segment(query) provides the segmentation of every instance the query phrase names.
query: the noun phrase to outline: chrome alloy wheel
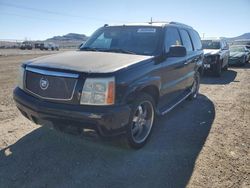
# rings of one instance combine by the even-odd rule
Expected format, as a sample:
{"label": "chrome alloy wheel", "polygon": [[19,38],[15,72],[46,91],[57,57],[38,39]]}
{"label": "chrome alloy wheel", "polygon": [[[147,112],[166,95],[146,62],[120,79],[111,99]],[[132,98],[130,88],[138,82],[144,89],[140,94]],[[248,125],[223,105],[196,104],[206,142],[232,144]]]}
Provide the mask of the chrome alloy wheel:
{"label": "chrome alloy wheel", "polygon": [[135,111],[132,121],[131,132],[132,130],[132,138],[134,141],[135,142],[139,144],[146,140],[151,130],[153,124],[154,118],[154,109],[152,103],[149,101],[143,101],[138,105],[136,110]]}

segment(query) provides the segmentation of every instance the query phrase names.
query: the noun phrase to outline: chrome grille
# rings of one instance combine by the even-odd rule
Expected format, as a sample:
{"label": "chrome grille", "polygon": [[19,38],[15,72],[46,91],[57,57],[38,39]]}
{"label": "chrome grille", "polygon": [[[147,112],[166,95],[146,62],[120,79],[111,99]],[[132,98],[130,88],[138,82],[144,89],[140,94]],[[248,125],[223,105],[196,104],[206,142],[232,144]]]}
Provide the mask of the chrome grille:
{"label": "chrome grille", "polygon": [[26,70],[26,74],[25,85],[27,90],[34,95],[35,95],[41,98],[55,100],[71,100],[73,97],[74,92],[77,82],[78,74],[74,74],[61,72],[49,71],[35,68],[31,68],[27,67]]}

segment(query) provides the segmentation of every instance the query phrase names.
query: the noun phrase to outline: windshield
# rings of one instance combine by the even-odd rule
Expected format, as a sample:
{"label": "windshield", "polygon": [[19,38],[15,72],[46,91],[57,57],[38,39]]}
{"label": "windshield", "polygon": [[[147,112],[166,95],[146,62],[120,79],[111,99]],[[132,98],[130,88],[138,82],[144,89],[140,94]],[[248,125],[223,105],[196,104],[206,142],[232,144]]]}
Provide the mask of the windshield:
{"label": "windshield", "polygon": [[241,46],[234,46],[230,47],[230,52],[245,52],[245,48]]}
{"label": "windshield", "polygon": [[105,51],[115,52],[122,53],[127,53],[143,55],[156,55],[159,50],[160,33],[161,29],[160,27],[132,26],[113,26],[111,27],[104,27],[96,31],[84,45],[79,49],[82,50]]}
{"label": "windshield", "polygon": [[203,49],[220,49],[220,42],[218,41],[204,40],[203,39],[202,44]]}

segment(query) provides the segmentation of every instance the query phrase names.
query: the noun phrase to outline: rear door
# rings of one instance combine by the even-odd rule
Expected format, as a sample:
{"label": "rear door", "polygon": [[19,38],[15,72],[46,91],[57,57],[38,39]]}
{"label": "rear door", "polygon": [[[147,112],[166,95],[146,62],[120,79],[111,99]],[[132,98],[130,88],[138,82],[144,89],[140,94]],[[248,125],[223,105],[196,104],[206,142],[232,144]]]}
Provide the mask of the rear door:
{"label": "rear door", "polygon": [[194,48],[192,43],[191,38],[187,30],[181,28],[180,31],[180,33],[182,41],[183,46],[185,47],[187,51],[187,55],[184,69],[185,75],[184,73],[185,84],[184,89],[190,88],[190,87],[193,82],[194,72],[197,59],[196,58],[196,54],[194,52]]}
{"label": "rear door", "polygon": [[[167,57],[165,61],[161,63],[162,68],[161,69],[161,84],[162,82],[160,94],[162,99],[158,106],[161,108],[165,108],[173,103],[177,102],[179,97],[183,91],[185,84],[185,80],[184,82],[183,77],[186,73],[185,72],[185,65],[186,57]],[[165,36],[164,43],[166,53],[168,53],[171,46],[174,45],[181,45],[181,38],[178,29],[174,27],[167,27],[165,32]]]}

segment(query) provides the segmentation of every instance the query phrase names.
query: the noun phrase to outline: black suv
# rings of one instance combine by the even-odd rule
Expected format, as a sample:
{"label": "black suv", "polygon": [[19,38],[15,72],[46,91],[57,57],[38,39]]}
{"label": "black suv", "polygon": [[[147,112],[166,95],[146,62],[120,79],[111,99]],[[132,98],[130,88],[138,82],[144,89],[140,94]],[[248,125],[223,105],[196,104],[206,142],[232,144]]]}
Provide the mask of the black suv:
{"label": "black suv", "polygon": [[106,25],[97,30],[79,50],[34,59],[26,62],[21,66],[19,86],[14,91],[14,99],[18,108],[25,117],[38,124],[52,126],[63,131],[70,127],[81,131],[88,129],[93,129],[100,135],[105,137],[125,134],[129,145],[134,148],[140,148],[145,144],[151,132],[156,115],[164,115],[187,98],[192,99],[197,97],[200,81],[200,72],[202,72],[203,52],[199,34],[192,27],[179,23],[171,22],[169,23],[150,23],[129,25],[111,26]]}

